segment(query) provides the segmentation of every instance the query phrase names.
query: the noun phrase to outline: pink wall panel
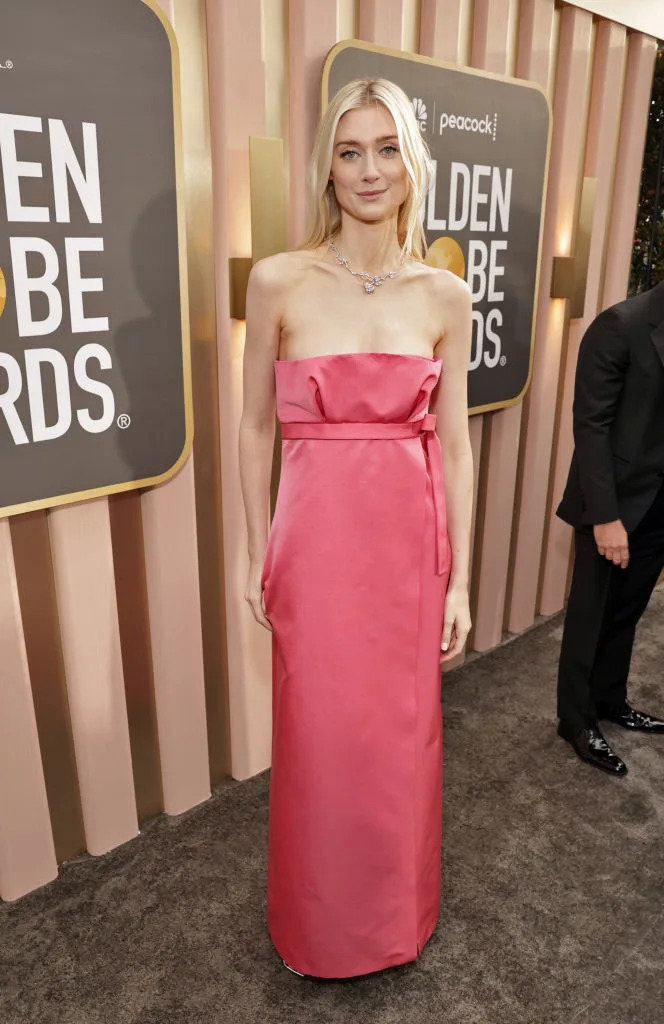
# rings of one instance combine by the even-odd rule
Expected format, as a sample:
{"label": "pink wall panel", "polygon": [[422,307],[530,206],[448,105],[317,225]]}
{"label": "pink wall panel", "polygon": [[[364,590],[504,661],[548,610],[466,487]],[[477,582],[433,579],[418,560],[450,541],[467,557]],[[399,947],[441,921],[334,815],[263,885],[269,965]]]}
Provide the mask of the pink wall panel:
{"label": "pink wall panel", "polygon": [[475,0],[470,62],[472,66],[500,74],[508,73],[508,44],[510,24],[510,17],[514,12],[514,4],[507,0]]}
{"label": "pink wall panel", "polygon": [[[161,486],[149,489],[141,498],[147,588],[150,619],[150,634],[164,806],[167,813],[177,814],[207,798],[210,794],[206,720],[193,462],[191,455],[177,475]],[[172,0],[159,0],[161,7],[173,23],[174,13]]]}
{"label": "pink wall panel", "polygon": [[138,829],[125,698],[108,505],[105,498],[51,510],[48,516],[68,694],[87,848],[91,854],[101,854],[137,835]]}
{"label": "pink wall panel", "polygon": [[[472,642],[474,649],[483,650],[495,645],[501,638],[504,595],[507,570],[521,410],[519,405],[508,409],[484,415],[483,420],[482,458],[486,461],[485,474],[484,514],[477,524],[474,551],[473,611],[475,621]],[[509,0],[494,0],[490,3],[476,0],[471,50],[471,62],[474,66],[503,74],[507,72],[512,56],[509,51],[509,19],[511,6]]]}
{"label": "pink wall panel", "polygon": [[403,9],[405,0],[359,0],[359,34],[362,39],[393,49],[401,49],[402,43]]}
{"label": "pink wall panel", "polygon": [[289,158],[290,196],[289,241],[295,248],[303,240],[305,229],[306,199],[306,179],[308,163],[320,110],[321,70],[325,57],[337,40],[337,0],[329,0],[322,5],[312,0],[289,0]]}
{"label": "pink wall panel", "polygon": [[464,63],[459,52],[460,19],[463,13],[463,0],[422,0],[420,23],[420,36],[419,53],[443,61]]}
{"label": "pink wall panel", "polygon": [[524,409],[526,420],[519,468],[520,500],[517,509],[516,530],[513,540],[513,571],[508,621],[508,629],[517,632],[532,624],[535,618],[543,535],[546,521],[551,451],[553,446],[557,391],[565,326],[565,300],[548,298],[554,255],[569,253],[584,150],[586,110],[592,51],[592,16],[586,12],[567,6],[562,10],[553,112],[553,128],[540,273],[541,288],[537,314],[532,378]]}
{"label": "pink wall panel", "polygon": [[38,736],[29,677],[8,519],[0,519],[0,649],[2,653],[2,683],[0,687],[0,898],[7,900],[15,899],[55,878],[57,870]]}
{"label": "pink wall panel", "polygon": [[[248,563],[245,524],[241,494],[237,450],[242,401],[242,365],[244,345],[244,322],[230,320],[228,281],[228,257],[251,255],[248,137],[265,135],[265,83],[262,53],[260,0],[207,0],[207,15],[213,184],[221,468],[224,533],[224,556],[231,734],[232,775],[241,780],[268,766],[271,734],[271,652],[268,633],[254,621],[243,597]],[[238,102],[238,83],[242,83],[242,102]]]}
{"label": "pink wall panel", "polygon": [[166,813],[179,814],[210,796],[200,602],[198,579],[198,556],[196,539],[193,461],[190,457],[178,474],[164,485],[151,489],[142,496],[143,528],[155,699],[164,805]]}

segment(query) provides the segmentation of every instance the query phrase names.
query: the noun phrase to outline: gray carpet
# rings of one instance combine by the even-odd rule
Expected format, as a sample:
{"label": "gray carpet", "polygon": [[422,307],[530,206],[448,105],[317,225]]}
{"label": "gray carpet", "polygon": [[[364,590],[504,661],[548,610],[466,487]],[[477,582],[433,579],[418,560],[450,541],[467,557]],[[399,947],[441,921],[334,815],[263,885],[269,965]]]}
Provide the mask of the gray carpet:
{"label": "gray carpet", "polygon": [[[1,1024],[328,1024],[351,1021],[355,1024],[597,1024],[657,1024],[664,1020],[664,737],[642,739],[607,724],[606,733],[631,768],[626,779],[613,779],[583,765],[554,732],[554,682],[561,623],[560,616],[448,675],[444,686],[445,754],[443,917],[418,962],[352,981],[322,983],[300,979],[283,968],[267,936],[264,917],[268,775],[220,788],[209,802],[175,820],[161,816],[148,824],[138,839],[100,859],[84,857],[63,867],[59,880],[15,903],[0,905]],[[664,592],[657,592],[641,625],[633,665],[631,697],[646,709],[663,712]]]}

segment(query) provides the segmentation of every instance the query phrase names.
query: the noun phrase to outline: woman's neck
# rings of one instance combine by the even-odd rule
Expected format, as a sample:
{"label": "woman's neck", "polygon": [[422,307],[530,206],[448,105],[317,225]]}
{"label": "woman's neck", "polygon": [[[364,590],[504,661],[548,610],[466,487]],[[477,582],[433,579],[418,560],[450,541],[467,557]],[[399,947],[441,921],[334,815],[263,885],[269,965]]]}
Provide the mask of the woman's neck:
{"label": "woman's neck", "polygon": [[355,222],[343,223],[340,230],[333,240],[338,249],[349,262],[353,269],[376,275],[395,269],[401,259],[401,249],[398,242],[395,219],[387,223],[370,224]]}

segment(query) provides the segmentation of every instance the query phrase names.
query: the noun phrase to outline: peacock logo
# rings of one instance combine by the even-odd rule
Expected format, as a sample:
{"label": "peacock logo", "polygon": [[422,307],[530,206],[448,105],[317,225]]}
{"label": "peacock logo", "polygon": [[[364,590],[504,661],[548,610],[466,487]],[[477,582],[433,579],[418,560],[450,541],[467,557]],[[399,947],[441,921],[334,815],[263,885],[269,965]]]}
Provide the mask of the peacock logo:
{"label": "peacock logo", "polygon": [[428,116],[427,107],[424,101],[421,98],[417,97],[412,100],[413,109],[421,132],[425,132],[427,124]]}

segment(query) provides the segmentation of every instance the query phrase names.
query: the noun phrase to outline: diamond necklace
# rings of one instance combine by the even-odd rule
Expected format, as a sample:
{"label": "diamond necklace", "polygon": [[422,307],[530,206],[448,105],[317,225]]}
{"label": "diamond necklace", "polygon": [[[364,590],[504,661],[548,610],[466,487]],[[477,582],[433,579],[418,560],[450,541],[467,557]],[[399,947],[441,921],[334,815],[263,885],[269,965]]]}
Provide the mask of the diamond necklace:
{"label": "diamond necklace", "polygon": [[355,271],[351,269],[348,259],[343,256],[333,241],[329,240],[328,246],[333,252],[338,263],[350,272],[351,275],[361,278],[364,290],[368,294],[373,293],[377,287],[381,286],[385,280],[396,277],[402,266],[404,261],[404,255],[402,254],[397,268],[383,275],[371,275],[365,272]]}

